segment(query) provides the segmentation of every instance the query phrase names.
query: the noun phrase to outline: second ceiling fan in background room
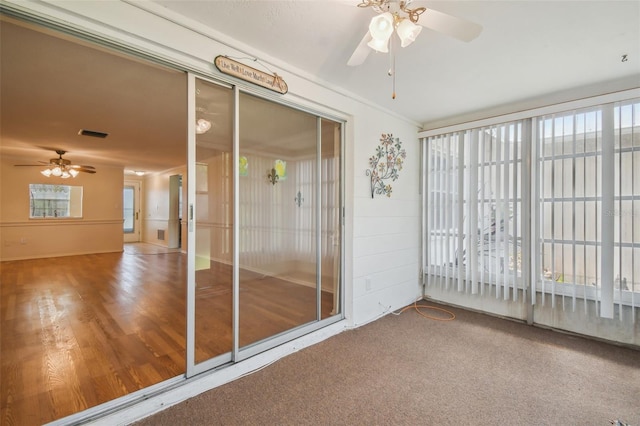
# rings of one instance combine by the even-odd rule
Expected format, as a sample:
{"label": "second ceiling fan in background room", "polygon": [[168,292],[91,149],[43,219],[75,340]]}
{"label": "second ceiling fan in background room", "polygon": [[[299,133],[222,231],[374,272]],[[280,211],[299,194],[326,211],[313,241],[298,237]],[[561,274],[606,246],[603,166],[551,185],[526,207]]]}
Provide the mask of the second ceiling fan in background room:
{"label": "second ceiling fan in background room", "polygon": [[55,149],[56,154],[58,154],[58,158],[52,158],[47,162],[43,161],[39,161],[40,164],[18,164],[14,166],[41,167],[44,165],[48,166],[39,172],[46,177],[58,177],[64,179],[71,177],[75,178],[80,172],[95,174],[96,171],[94,166],[86,165],[80,165],[72,164],[70,160],[61,157],[67,152],[59,149]]}
{"label": "second ceiling fan in background room", "polygon": [[476,38],[482,32],[482,26],[476,23],[456,17],[425,7],[409,7],[413,0],[400,1],[394,0],[362,0],[357,7],[364,8],[371,8],[378,14],[370,20],[369,28],[347,63],[350,66],[358,66],[364,62],[372,50],[378,52],[390,54],[390,67],[388,74],[394,78],[392,99],[395,99],[395,41],[392,37],[393,33],[397,34],[401,47],[405,47],[413,43],[424,27],[428,28],[463,41],[468,42]]}

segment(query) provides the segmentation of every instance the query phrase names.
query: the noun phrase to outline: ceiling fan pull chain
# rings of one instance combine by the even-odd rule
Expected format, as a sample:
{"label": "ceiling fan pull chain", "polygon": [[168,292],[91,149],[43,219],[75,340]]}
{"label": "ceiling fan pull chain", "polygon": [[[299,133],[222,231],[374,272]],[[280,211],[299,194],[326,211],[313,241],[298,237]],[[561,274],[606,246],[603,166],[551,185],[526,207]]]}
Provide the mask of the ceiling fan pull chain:
{"label": "ceiling fan pull chain", "polygon": [[393,88],[392,99],[395,99],[396,97],[396,58],[395,53],[394,51],[393,60],[393,74],[392,79],[393,77],[393,82],[392,84]]}
{"label": "ceiling fan pull chain", "polygon": [[395,88],[396,84],[396,65],[395,44],[395,40],[391,39],[389,52],[390,58],[390,67],[388,73],[389,76],[392,77],[392,99],[396,99],[396,92]]}

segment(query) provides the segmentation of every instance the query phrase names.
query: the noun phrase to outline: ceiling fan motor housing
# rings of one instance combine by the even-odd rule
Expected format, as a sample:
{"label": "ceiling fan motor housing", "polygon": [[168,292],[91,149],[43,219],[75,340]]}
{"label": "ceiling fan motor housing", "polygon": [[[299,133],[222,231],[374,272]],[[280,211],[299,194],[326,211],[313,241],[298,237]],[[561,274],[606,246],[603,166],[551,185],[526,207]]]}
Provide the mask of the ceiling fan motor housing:
{"label": "ceiling fan motor housing", "polygon": [[50,159],[49,161],[51,165],[66,166],[71,164],[71,160],[63,159],[62,156],[67,152],[63,150],[57,150],[55,151],[59,156],[60,157]]}
{"label": "ceiling fan motor housing", "polygon": [[58,158],[54,158],[49,160],[50,162],[50,164],[55,165],[61,166],[70,165],[71,163],[71,161],[66,159]]}

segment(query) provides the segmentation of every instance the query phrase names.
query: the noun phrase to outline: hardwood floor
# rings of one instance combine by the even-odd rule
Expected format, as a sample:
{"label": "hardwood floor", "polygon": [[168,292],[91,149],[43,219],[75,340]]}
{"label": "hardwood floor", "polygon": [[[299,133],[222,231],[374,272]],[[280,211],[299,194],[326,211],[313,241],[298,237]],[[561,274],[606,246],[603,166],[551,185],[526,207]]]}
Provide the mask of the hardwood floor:
{"label": "hardwood floor", "polygon": [[[0,302],[1,398],[1,425],[35,425],[49,422],[183,374],[185,370],[186,294],[186,255],[179,252],[128,250],[122,253],[102,254],[6,262],[0,263],[1,296]],[[249,273],[241,272],[240,300],[240,346],[251,343],[315,319],[315,289]],[[230,268],[219,266],[200,273],[196,295],[196,360],[200,361],[231,349],[231,305]],[[322,317],[328,316],[332,306],[332,294],[323,294]]]}

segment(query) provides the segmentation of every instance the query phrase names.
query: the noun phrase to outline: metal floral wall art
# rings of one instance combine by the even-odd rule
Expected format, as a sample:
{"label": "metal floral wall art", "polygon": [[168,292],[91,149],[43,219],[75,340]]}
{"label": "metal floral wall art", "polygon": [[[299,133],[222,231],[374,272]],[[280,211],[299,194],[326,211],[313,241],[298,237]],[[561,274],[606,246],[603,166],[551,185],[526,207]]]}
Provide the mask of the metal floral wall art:
{"label": "metal floral wall art", "polygon": [[392,186],[384,181],[396,181],[399,177],[398,173],[402,168],[404,159],[406,159],[406,152],[402,147],[402,143],[398,138],[394,138],[391,133],[387,134],[383,133],[380,139],[380,144],[376,149],[376,154],[369,158],[369,164],[372,169],[367,169],[366,174],[371,180],[371,197],[374,198],[374,194],[383,195],[390,197],[392,192]]}

